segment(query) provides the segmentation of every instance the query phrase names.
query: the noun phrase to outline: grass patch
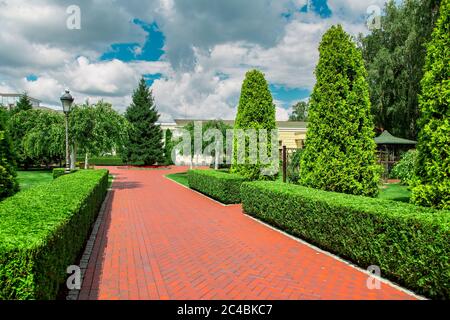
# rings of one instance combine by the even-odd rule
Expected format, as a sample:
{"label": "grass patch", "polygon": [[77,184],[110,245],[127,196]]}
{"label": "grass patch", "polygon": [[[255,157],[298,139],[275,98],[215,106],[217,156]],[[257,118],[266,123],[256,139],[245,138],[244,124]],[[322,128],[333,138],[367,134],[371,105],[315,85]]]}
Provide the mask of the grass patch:
{"label": "grass patch", "polygon": [[20,185],[20,189],[23,190],[27,190],[37,186],[51,182],[53,180],[53,176],[52,171],[45,170],[41,170],[37,171],[38,170],[34,171],[19,171],[17,172],[18,176],[18,180]]}
{"label": "grass patch", "polygon": [[386,184],[381,191],[379,197],[379,199],[398,201],[408,203],[410,202],[411,195],[411,191],[410,191],[408,186],[403,185],[400,183],[397,183],[393,184]]}
{"label": "grass patch", "polygon": [[185,173],[178,173],[166,175],[166,177],[184,186],[189,187],[188,179],[188,175],[187,172],[183,172]]}

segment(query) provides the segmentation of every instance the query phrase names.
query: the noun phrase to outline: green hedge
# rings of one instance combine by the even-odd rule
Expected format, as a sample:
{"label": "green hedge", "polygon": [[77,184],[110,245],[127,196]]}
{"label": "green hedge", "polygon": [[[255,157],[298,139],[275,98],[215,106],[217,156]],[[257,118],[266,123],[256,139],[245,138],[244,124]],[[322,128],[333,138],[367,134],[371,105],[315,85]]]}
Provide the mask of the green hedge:
{"label": "green hedge", "polygon": [[49,183],[19,193],[0,203],[0,299],[16,300],[29,299],[36,299],[43,300],[56,298],[59,287],[67,279],[66,268],[75,263],[78,256],[84,246],[92,225],[95,220],[107,192],[108,180],[108,170],[89,170],[63,176]]}
{"label": "green hedge", "polygon": [[354,262],[364,268],[374,264],[382,269],[382,276],[390,279],[421,294],[434,298],[450,298],[450,236],[450,211],[440,211],[398,202],[321,191],[298,186],[269,182],[243,183],[241,190],[244,211],[319,246]]}
{"label": "green hedge", "polygon": [[[67,169],[63,168],[56,168],[54,169],[53,170],[53,179],[56,179],[64,175],[65,175],[65,170]],[[76,168],[75,170],[71,170],[71,173],[73,173],[77,171]]]}
{"label": "green hedge", "polygon": [[188,173],[188,179],[189,187],[213,198],[225,204],[235,204],[241,202],[240,191],[241,185],[245,180],[241,175],[226,173],[221,171],[207,170],[190,170]]}

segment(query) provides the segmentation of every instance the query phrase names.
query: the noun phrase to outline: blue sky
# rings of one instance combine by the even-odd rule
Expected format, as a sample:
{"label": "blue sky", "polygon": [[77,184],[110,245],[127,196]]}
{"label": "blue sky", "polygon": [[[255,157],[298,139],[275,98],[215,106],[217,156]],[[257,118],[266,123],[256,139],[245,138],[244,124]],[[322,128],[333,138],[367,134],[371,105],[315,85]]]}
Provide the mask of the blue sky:
{"label": "blue sky", "polygon": [[[377,5],[382,8],[386,0],[232,0],[212,2],[208,0],[155,0],[141,1],[111,0],[35,0],[2,0],[0,14],[0,47],[9,48],[0,52],[0,92],[26,92],[43,101],[44,105],[59,108],[58,96],[68,87],[78,102],[104,100],[111,102],[117,110],[124,111],[131,101],[131,93],[142,75],[153,91],[162,122],[182,117],[205,119],[212,118],[233,119],[237,109],[242,82],[248,69],[257,68],[264,72],[277,107],[278,120],[287,120],[292,105],[309,97],[315,82],[314,69],[318,60],[318,47],[322,35],[331,25],[339,23],[352,35],[369,32],[364,24],[369,5]],[[66,12],[68,5],[77,5],[81,11],[80,29],[68,29],[66,25],[70,15]]]}

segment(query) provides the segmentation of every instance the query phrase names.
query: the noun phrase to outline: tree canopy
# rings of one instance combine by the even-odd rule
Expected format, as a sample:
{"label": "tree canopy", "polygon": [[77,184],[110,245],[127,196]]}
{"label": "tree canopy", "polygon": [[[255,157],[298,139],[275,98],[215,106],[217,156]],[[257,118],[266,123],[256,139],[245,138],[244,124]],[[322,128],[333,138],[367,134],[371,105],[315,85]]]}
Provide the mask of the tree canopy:
{"label": "tree canopy", "polygon": [[420,91],[420,82],[424,74],[423,69],[425,63],[426,45],[431,40],[431,34],[437,18],[440,0],[406,0],[398,4],[391,0],[386,5],[381,20],[381,29],[375,29],[365,37],[360,36],[359,40],[368,73],[368,79],[372,108],[376,126],[380,131],[387,130],[396,136],[416,140],[418,132],[417,120],[419,116],[418,95]]}
{"label": "tree canopy", "polygon": [[32,109],[32,105],[28,95],[27,93],[23,93],[20,97],[20,98],[15,107],[10,111],[14,114],[23,111],[27,111]]}
{"label": "tree canopy", "polygon": [[290,122],[291,121],[308,121],[309,102],[301,101],[297,103],[292,107],[293,110],[289,117]]}
{"label": "tree canopy", "polygon": [[93,105],[87,103],[82,105],[76,106],[73,109],[70,116],[70,136],[73,144],[76,144],[76,149],[85,154],[85,167],[87,168],[89,164],[89,156],[99,156],[105,153],[109,153],[113,151],[121,151],[127,142],[129,126],[125,118],[112,108],[112,105],[100,100],[97,104]]}

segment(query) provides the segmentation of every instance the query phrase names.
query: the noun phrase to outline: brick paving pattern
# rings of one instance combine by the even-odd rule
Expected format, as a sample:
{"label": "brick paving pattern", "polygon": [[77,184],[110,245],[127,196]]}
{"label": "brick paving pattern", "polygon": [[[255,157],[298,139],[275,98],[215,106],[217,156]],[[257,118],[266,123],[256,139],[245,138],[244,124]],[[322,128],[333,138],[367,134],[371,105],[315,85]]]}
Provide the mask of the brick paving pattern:
{"label": "brick paving pattern", "polygon": [[109,168],[116,177],[111,196],[106,205],[106,211],[93,248],[79,296],[81,300],[99,299],[146,300],[248,299],[253,300],[302,299],[414,299],[414,297],[386,283],[382,283],[381,290],[368,290],[367,285],[367,274],[276,231],[244,215],[240,205],[225,207],[201,195],[191,191],[165,178],[165,174],[185,171],[187,168],[173,168],[166,170],[133,170]]}

